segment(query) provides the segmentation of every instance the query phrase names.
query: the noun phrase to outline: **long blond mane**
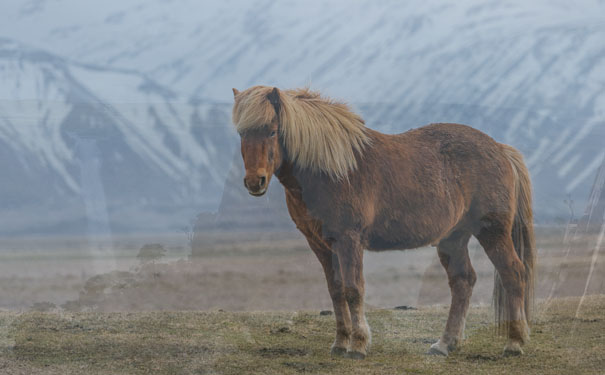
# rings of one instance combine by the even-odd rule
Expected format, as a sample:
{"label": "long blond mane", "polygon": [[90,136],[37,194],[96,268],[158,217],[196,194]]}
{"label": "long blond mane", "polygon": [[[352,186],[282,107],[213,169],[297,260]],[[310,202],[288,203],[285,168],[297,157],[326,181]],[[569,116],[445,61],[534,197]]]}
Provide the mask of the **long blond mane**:
{"label": "long blond mane", "polygon": [[[284,145],[289,159],[299,167],[316,172],[323,172],[336,179],[346,178],[349,172],[357,168],[356,154],[360,156],[370,140],[367,134],[363,119],[352,111],[346,104],[334,101],[308,89],[279,90],[280,106],[279,118],[280,122],[280,138]],[[267,126],[276,117],[276,112],[268,97],[274,88],[265,86],[255,86],[236,94],[232,118],[238,132],[242,133],[249,129]]]}

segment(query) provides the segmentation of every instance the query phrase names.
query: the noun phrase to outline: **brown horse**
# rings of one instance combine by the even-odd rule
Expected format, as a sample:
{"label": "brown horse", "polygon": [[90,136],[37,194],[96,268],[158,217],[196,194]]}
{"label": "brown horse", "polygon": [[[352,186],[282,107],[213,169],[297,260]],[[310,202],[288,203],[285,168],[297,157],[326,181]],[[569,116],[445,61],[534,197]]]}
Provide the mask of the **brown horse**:
{"label": "brown horse", "polygon": [[323,266],[336,318],[336,337],[331,349],[332,354],[364,359],[370,344],[370,332],[364,312],[363,250],[409,249],[430,245],[436,246],[439,258],[447,273],[452,297],[449,315],[443,336],[429,348],[429,353],[448,355],[462,340],[469,302],[476,276],[469,259],[467,245],[471,236],[477,238],[497,270],[494,287],[497,324],[509,335],[504,354],[522,354],[521,345],[529,339],[529,312],[532,299],[535,252],[532,220],[530,179],[520,153],[510,146],[498,143],[481,131],[459,124],[433,124],[396,135],[386,135],[365,127],[364,121],[344,104],[330,100],[306,89],[286,90],[257,85],[242,92],[234,89],[233,121],[241,137],[241,149],[246,171],[244,184],[251,195],[264,195],[273,174],[284,185],[289,213]]}

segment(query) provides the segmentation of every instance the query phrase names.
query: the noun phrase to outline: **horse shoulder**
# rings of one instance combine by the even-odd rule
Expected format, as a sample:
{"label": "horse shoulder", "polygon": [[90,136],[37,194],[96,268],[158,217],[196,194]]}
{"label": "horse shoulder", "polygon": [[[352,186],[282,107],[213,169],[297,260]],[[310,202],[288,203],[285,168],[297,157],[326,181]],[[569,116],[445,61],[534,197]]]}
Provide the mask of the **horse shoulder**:
{"label": "horse shoulder", "polygon": [[306,237],[321,237],[321,227],[317,220],[311,216],[300,194],[294,193],[286,190],[286,203],[288,211],[298,230]]}

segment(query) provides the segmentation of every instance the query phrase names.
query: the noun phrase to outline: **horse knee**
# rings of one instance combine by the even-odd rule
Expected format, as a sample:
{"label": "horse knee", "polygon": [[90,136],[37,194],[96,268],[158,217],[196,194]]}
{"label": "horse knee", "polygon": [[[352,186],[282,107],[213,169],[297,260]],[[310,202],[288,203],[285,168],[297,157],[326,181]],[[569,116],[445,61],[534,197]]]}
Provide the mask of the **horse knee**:
{"label": "horse knee", "polygon": [[361,303],[363,297],[360,288],[351,286],[344,288],[344,296],[349,306],[356,306]]}
{"label": "horse knee", "polygon": [[341,300],[345,299],[345,294],[343,288],[338,288],[332,288],[330,291],[329,289],[330,295],[333,301],[343,301]]}
{"label": "horse knee", "polygon": [[465,276],[467,276],[466,279],[467,283],[469,284],[472,289],[476,283],[477,279],[477,277],[475,272],[472,268],[469,273]]}
{"label": "horse knee", "polygon": [[472,291],[477,279],[476,273],[472,267],[466,267],[462,270],[461,270],[454,274],[450,274],[448,282],[451,289],[461,289],[464,291]]}

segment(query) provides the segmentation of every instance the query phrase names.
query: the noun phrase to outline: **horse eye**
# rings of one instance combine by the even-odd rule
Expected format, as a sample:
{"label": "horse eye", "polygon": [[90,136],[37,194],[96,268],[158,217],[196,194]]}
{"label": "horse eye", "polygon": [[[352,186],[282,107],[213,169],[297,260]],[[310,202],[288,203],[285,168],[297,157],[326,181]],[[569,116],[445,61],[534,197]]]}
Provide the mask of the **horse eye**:
{"label": "horse eye", "polygon": [[270,137],[272,137],[276,135],[276,131],[272,131],[270,134]]}

